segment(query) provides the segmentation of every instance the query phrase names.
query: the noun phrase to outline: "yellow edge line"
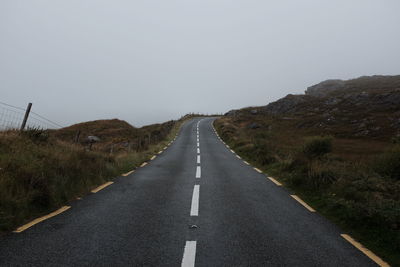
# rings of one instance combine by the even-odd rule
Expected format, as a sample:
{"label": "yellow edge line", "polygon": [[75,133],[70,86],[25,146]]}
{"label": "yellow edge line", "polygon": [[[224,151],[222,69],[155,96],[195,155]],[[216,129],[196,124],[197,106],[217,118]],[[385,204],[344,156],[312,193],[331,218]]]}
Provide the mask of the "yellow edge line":
{"label": "yellow edge line", "polygon": [[298,201],[298,202],[311,212],[315,212],[315,210],[302,200],[297,196],[295,195],[291,195],[291,197]]}
{"label": "yellow edge line", "polygon": [[147,165],[147,162],[143,162],[145,163],[142,163],[140,167],[143,167]]}
{"label": "yellow edge line", "polygon": [[165,146],[164,149],[165,150],[169,147]]}
{"label": "yellow edge line", "polygon": [[124,174],[121,175],[125,177],[133,173],[135,171],[133,170],[131,171],[130,171]]}
{"label": "yellow edge line", "polygon": [[238,155],[235,156],[239,159],[240,159],[242,158]]}
{"label": "yellow edge line", "polygon": [[90,191],[93,193],[96,193],[108,186],[114,183],[110,181],[111,182],[108,182]]}
{"label": "yellow edge line", "polygon": [[49,214],[36,219],[31,222],[24,225],[18,228],[14,231],[12,232],[17,233],[18,233],[22,232],[31,227],[45,220],[55,216],[71,208],[70,206],[64,206],[59,209]]}
{"label": "yellow edge line", "polygon": [[153,160],[157,157],[155,155],[151,157],[150,160]]}
{"label": "yellow edge line", "polygon": [[247,161],[243,161],[245,164],[250,165]]}
{"label": "yellow edge line", "polygon": [[231,149],[230,150],[232,153],[236,153]]}
{"label": "yellow edge line", "polygon": [[360,243],[354,240],[353,238],[346,234],[341,234],[342,237],[358,249],[362,252],[381,267],[390,267],[390,265],[384,261],[379,257],[371,251],[366,248]]}
{"label": "yellow edge line", "polygon": [[268,177],[268,179],[269,179],[278,186],[282,186],[282,184],[272,177]]}
{"label": "yellow edge line", "polygon": [[157,153],[160,154],[164,152],[162,150]]}
{"label": "yellow edge line", "polygon": [[258,171],[257,172],[261,173],[263,172],[259,169],[254,167],[254,170]]}

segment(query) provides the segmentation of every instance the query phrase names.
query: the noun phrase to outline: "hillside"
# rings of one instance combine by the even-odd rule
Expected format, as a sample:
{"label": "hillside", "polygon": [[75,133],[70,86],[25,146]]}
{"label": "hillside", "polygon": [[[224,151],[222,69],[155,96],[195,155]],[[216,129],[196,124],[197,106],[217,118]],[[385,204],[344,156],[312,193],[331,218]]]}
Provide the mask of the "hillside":
{"label": "hillside", "polygon": [[289,95],[265,106],[253,107],[230,111],[216,121],[215,125],[222,138],[241,156],[259,168],[276,177],[286,186],[304,198],[321,212],[393,263],[400,263],[400,76],[370,76],[345,81],[339,80],[329,80],[310,87],[302,95]]}
{"label": "hillside", "polygon": [[96,142],[92,145],[92,149],[94,150],[106,152],[125,151],[140,151],[146,149],[149,145],[163,140],[170,131],[174,125],[176,121],[171,121],[160,124],[155,124],[149,125],[139,128],[134,127],[125,121],[116,119],[110,120],[99,120],[80,123],[74,125],[50,132],[51,137],[70,143],[77,143],[83,145],[87,145],[90,143],[89,136],[97,137]]}
{"label": "hillside", "polygon": [[304,95],[289,95],[265,106],[230,111],[225,115],[230,116],[244,116],[249,115],[255,118],[260,114],[262,118],[265,115],[282,120],[291,121],[292,127],[298,129],[312,129],[318,133],[327,134],[332,134],[339,137],[365,137],[385,141],[400,134],[400,76],[374,76],[370,77],[362,77],[357,79],[346,81],[329,80],[310,87],[306,91]]}
{"label": "hillside", "polygon": [[76,138],[76,134],[80,131],[81,139],[83,139],[88,136],[98,136],[102,140],[106,142],[111,140],[117,137],[120,138],[124,138],[128,139],[133,137],[139,135],[139,130],[131,125],[125,121],[116,119],[109,120],[99,120],[79,123],[63,128],[54,131],[53,134],[56,138],[61,139],[65,141],[72,141]]}
{"label": "hillside", "polygon": [[304,95],[289,95],[265,106],[245,108],[240,110],[232,110],[225,114],[226,119],[241,127],[268,129],[272,132],[279,132],[286,137],[284,142],[291,146],[300,141],[303,136],[316,135],[331,135],[336,137],[336,148],[338,153],[345,157],[367,157],[384,151],[391,142],[400,138],[400,76],[373,76],[371,77],[363,77],[347,81],[326,81],[308,88]]}

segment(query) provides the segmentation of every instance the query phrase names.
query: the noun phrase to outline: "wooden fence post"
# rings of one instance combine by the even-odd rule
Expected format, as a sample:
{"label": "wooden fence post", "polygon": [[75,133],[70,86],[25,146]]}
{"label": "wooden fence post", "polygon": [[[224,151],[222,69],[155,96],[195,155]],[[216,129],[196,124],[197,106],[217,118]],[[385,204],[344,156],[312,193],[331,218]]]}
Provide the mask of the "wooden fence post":
{"label": "wooden fence post", "polygon": [[32,103],[29,103],[27,107],[23,121],[21,126],[20,131],[23,131],[26,125],[26,123],[28,119],[29,115],[32,105]]}

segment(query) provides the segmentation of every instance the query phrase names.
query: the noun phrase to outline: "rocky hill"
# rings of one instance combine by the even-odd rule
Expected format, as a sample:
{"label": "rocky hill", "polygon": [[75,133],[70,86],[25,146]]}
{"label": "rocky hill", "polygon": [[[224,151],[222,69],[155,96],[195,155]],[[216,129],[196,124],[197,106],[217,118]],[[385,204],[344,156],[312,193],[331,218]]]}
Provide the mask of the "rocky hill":
{"label": "rocky hill", "polygon": [[303,95],[290,95],[264,106],[247,108],[240,110],[232,110],[225,114],[228,116],[264,115],[271,116],[285,120],[289,120],[293,121],[295,128],[309,128],[340,137],[369,137],[377,139],[387,140],[400,135],[400,75],[398,76],[366,76],[355,79],[345,81],[341,80],[328,80],[312,86],[308,87]]}

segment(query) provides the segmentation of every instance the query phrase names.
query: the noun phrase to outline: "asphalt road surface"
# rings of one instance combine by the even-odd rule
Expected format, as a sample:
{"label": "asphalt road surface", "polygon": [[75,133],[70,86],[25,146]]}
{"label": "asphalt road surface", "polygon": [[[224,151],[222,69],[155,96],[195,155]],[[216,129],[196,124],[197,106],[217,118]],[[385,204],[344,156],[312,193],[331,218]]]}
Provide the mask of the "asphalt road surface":
{"label": "asphalt road surface", "polygon": [[138,169],[132,175],[117,178],[113,184],[96,193],[90,194],[70,204],[71,208],[20,233],[10,233],[0,238],[0,266],[283,266],[377,266],[374,262],[341,237],[341,230],[316,213],[312,213],[290,196],[286,189],[275,184],[235,155],[217,138],[212,126],[212,118],[190,120],[184,125],[174,143],[147,165]]}

